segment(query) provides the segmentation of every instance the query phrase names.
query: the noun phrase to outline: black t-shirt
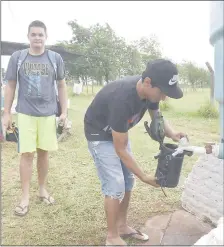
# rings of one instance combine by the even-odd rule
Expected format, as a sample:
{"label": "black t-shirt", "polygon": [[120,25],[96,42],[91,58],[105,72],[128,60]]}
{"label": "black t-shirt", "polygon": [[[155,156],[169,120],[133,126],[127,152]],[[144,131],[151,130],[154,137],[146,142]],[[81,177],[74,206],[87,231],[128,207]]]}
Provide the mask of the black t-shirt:
{"label": "black t-shirt", "polygon": [[147,100],[143,100],[138,96],[136,88],[137,83],[142,76],[130,76],[110,83],[103,87],[98,93],[88,108],[85,115],[84,120],[84,128],[86,139],[90,141],[112,141],[112,135],[111,131],[112,129],[117,132],[125,133],[139,122],[142,118],[147,110],[147,109],[156,110],[159,108],[159,103],[152,103]]}

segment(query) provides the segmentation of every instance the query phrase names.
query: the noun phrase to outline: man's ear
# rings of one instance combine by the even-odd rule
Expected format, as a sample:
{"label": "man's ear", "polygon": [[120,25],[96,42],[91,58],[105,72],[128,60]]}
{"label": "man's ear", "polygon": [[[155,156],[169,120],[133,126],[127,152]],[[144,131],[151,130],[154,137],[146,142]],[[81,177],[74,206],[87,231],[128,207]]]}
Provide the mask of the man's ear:
{"label": "man's ear", "polygon": [[151,87],[151,79],[148,77],[146,77],[143,82],[143,84],[147,87]]}

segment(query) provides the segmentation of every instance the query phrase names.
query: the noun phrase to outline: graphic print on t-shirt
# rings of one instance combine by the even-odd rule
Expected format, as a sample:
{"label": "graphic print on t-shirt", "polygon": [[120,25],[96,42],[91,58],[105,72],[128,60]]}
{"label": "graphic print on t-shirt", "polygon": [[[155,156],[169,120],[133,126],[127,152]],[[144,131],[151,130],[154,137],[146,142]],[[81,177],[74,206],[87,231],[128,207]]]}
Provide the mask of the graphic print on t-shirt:
{"label": "graphic print on t-shirt", "polygon": [[[138,123],[140,119],[141,113],[138,113],[136,114],[129,119],[128,119],[127,123],[128,125],[128,129],[132,128],[134,126]],[[103,131],[104,131],[109,134],[113,133],[112,132],[112,128],[108,125],[104,128],[103,127]]]}
{"label": "graphic print on t-shirt", "polygon": [[138,113],[136,114],[129,119],[128,120],[128,124],[129,128],[131,128],[137,124],[139,122],[141,113]]}
{"label": "graphic print on t-shirt", "polygon": [[27,92],[27,96],[37,97],[41,97],[41,77],[47,77],[49,74],[49,64],[24,62],[26,63],[23,64],[24,75],[28,77],[28,83]]}
{"label": "graphic print on t-shirt", "polygon": [[106,133],[110,133],[111,135],[112,131],[112,128],[108,125],[104,128],[103,129]]}

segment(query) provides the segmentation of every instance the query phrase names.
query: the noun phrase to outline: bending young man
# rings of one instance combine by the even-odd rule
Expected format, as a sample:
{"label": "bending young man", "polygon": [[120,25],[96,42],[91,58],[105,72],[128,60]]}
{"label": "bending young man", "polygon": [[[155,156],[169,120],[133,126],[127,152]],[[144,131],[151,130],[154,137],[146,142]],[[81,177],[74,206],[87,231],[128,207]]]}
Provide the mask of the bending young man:
{"label": "bending young man", "polygon": [[[182,97],[182,92],[178,85],[178,72],[176,66],[168,60],[160,59],[148,63],[147,67],[141,76],[130,76],[110,83],[104,87],[94,98],[87,110],[84,118],[85,134],[88,144],[89,150],[92,156],[98,172],[102,187],[102,191],[105,196],[105,208],[108,230],[106,242],[107,245],[126,245],[125,241],[120,237],[127,235],[144,240],[148,240],[148,236],[135,230],[128,225],[127,220],[127,213],[132,189],[134,182],[134,174],[143,182],[158,188],[157,180],[152,176],[144,173],[137,164],[131,152],[128,135],[128,131],[138,123],[142,118],[147,110],[149,110],[151,117],[159,110],[159,101],[165,100],[166,96],[177,99]],[[175,141],[186,135],[175,131],[165,122],[165,135]]]}

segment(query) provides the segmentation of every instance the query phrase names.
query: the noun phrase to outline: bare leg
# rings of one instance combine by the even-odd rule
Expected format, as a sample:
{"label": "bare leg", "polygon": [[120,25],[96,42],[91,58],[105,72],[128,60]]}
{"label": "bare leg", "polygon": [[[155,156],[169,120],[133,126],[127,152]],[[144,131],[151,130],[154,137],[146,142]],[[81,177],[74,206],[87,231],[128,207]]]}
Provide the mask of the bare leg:
{"label": "bare leg", "polygon": [[118,199],[113,199],[109,197],[105,197],[105,209],[107,221],[107,225],[108,229],[107,238],[106,242],[109,244],[114,245],[126,245],[126,243],[120,238],[117,226],[117,222],[119,213],[120,204]]}
{"label": "bare leg", "polygon": [[127,224],[127,213],[129,205],[131,194],[131,192],[126,192],[124,197],[120,205],[119,217],[118,221],[118,225],[121,226],[126,226]]}
{"label": "bare leg", "polygon": [[120,206],[119,216],[118,223],[119,234],[127,234],[131,233],[136,232],[134,229],[129,226],[128,227],[127,220],[127,214],[130,200],[131,196],[131,192],[126,192],[123,200]]}
{"label": "bare leg", "polygon": [[[136,230],[128,226],[127,219],[128,209],[130,201],[131,195],[131,191],[134,185],[135,179],[133,174],[129,171],[125,165],[121,162],[125,181],[125,189],[129,190],[127,191],[126,191],[123,199],[120,205],[120,209],[119,213],[118,224],[119,233],[120,235],[125,234],[136,233]],[[128,151],[131,153],[129,149]],[[130,149],[130,148],[131,147],[127,148]]]}
{"label": "bare leg", "polygon": [[49,199],[49,201],[45,199],[43,200],[48,204],[55,202],[53,201],[55,200],[51,197],[49,197],[49,194],[46,189],[46,184],[48,171],[49,165],[49,158],[48,151],[40,150],[42,149],[37,149],[37,165],[38,177],[39,189],[39,193],[40,197],[44,197]]}
{"label": "bare leg", "polygon": [[22,194],[20,204],[19,204],[20,207],[18,207],[16,207],[16,211],[18,214],[22,214],[26,213],[20,208],[21,207],[23,208],[28,207],[29,203],[29,196],[30,182],[32,175],[32,166],[34,155],[34,153],[24,153],[21,155],[20,162],[20,177],[22,190]]}
{"label": "bare leg", "polygon": [[[120,203],[120,208],[118,222],[118,227],[119,233],[120,235],[127,234],[136,233],[138,232],[127,224],[127,215],[129,203],[130,202],[131,192],[126,192],[123,200],[121,204]],[[142,233],[143,235],[138,234],[134,237],[143,240],[148,240],[148,236]]]}

